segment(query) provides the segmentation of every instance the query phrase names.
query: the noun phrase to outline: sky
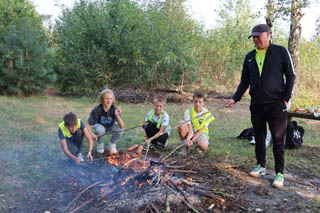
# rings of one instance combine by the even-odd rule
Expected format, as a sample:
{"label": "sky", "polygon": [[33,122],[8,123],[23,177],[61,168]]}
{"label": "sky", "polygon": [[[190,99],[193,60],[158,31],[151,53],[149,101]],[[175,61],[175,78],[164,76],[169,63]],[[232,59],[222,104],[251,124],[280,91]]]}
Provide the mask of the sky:
{"label": "sky", "polygon": [[[219,8],[219,0],[188,0],[188,5],[189,11],[195,19],[204,23],[207,29],[214,27],[215,23],[217,17],[214,10]],[[52,19],[57,18],[60,12],[60,7],[56,5],[61,5],[61,1],[67,7],[72,7],[73,0],[31,0],[36,6],[36,10],[41,14],[52,15]],[[315,33],[315,24],[318,17],[319,17],[320,5],[312,5],[312,7],[304,10],[305,14],[301,21],[302,31],[302,37],[307,38],[311,38]],[[265,1],[257,1],[257,8],[262,8]],[[265,20],[261,20],[262,23]]]}

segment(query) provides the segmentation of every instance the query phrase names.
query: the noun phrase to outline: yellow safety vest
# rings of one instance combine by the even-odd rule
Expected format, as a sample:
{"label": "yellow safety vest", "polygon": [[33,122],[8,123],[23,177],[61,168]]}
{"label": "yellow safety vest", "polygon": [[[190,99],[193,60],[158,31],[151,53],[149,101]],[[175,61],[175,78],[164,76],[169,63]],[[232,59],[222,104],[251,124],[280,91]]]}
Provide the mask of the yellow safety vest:
{"label": "yellow safety vest", "polygon": [[[189,108],[187,112],[188,112],[190,119],[192,119],[192,122],[191,120],[194,129],[197,131],[204,127],[206,125],[210,123],[214,120],[214,117],[210,112],[204,115],[204,117],[202,122],[200,125],[199,118],[197,118],[193,119],[193,118],[198,116],[197,112],[195,111],[194,107],[191,108]],[[209,139],[209,131],[208,127],[205,127],[202,133]]]}
{"label": "yellow safety vest", "polygon": [[[64,137],[71,138],[72,136],[72,135],[68,128],[64,125],[64,121],[60,123],[59,126],[64,136]],[[81,119],[78,119],[77,125],[78,127],[79,130],[81,126]]]}
{"label": "yellow safety vest", "polygon": [[[164,115],[164,110],[160,115],[158,120],[156,128],[159,129],[160,129]],[[152,122],[152,119],[154,114],[154,110],[152,110],[149,116],[148,120]]]}

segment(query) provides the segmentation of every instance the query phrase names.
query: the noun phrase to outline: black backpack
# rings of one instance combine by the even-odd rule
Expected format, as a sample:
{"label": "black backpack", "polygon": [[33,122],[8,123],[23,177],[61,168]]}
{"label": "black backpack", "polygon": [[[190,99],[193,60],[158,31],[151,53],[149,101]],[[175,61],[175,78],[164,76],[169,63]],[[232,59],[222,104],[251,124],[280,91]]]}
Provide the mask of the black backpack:
{"label": "black backpack", "polygon": [[301,147],[302,146],[304,133],[305,131],[303,127],[299,126],[298,126],[296,121],[292,121],[287,123],[286,135],[285,148],[292,149],[297,149]]}
{"label": "black backpack", "polygon": [[242,131],[239,136],[236,137],[239,139],[243,139],[252,140],[252,138],[254,135],[254,131],[253,127],[249,128],[248,128]]}

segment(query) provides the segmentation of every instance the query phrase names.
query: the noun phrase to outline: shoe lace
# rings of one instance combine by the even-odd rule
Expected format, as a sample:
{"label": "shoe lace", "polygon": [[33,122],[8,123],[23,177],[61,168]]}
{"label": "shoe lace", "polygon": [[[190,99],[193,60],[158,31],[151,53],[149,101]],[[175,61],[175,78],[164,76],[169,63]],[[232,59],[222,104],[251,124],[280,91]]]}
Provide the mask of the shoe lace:
{"label": "shoe lace", "polygon": [[260,167],[262,166],[258,165],[254,168],[254,172],[255,170],[256,172],[260,170],[262,168]]}
{"label": "shoe lace", "polygon": [[277,182],[278,181],[282,181],[283,177],[283,175],[279,173],[278,173],[275,178]]}

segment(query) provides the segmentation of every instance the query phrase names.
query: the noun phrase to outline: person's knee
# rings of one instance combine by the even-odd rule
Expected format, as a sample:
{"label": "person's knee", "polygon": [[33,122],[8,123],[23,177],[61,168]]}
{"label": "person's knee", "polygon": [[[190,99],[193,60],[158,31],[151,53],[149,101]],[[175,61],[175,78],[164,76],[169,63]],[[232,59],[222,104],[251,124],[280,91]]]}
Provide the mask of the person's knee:
{"label": "person's knee", "polygon": [[178,128],[178,132],[182,132],[185,131],[186,125],[184,121],[179,121],[178,124],[179,125]]}
{"label": "person's knee", "polygon": [[203,151],[206,151],[208,147],[208,142],[204,140],[200,140],[198,143],[198,147]]}
{"label": "person's knee", "polygon": [[93,127],[95,131],[95,132],[97,135],[101,135],[105,133],[105,127],[103,125],[99,124],[95,124]]}

